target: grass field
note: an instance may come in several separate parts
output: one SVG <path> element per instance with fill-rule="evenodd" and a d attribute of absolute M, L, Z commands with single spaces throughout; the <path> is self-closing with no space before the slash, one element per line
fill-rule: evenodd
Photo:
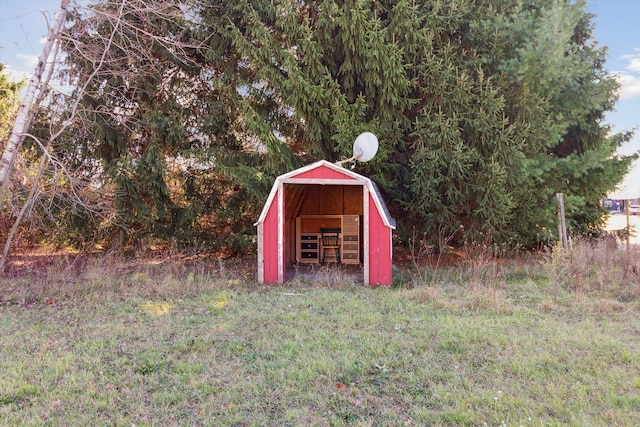
<path fill-rule="evenodd" d="M 97 262 L 73 273 L 61 267 L 0 281 L 0 425 L 84 425 L 341 426 L 503 426 L 640 426 L 640 254 L 584 246 L 571 254 L 559 252 L 534 260 L 500 263 L 483 258 L 469 260 L 456 267 L 427 267 L 419 273 L 401 273 L 394 288 L 369 288 L 347 283 L 290 282 L 282 286 L 259 286 L 248 275 L 228 265 L 188 267 L 178 263 L 127 268 L 110 261 Z"/>

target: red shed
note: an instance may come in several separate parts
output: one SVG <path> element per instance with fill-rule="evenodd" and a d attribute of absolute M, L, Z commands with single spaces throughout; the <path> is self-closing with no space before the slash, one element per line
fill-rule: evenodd
<path fill-rule="evenodd" d="M 256 224 L 258 237 L 258 279 L 260 283 L 282 283 L 286 276 L 286 269 L 298 264 L 319 263 L 322 258 L 321 228 L 340 228 L 340 264 L 358 264 L 363 266 L 365 284 L 376 285 L 390 285 L 392 281 L 392 231 L 396 226 L 395 220 L 391 217 L 375 183 L 370 179 L 336 164 L 322 160 L 280 176 L 276 179 L 265 205 Z"/>

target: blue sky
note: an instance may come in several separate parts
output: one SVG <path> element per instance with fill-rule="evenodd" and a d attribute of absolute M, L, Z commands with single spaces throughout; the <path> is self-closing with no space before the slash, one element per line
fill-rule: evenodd
<path fill-rule="evenodd" d="M 633 139 L 619 150 L 621 154 L 632 154 L 640 149 L 640 0 L 587 0 L 587 9 L 595 15 L 595 29 L 594 38 L 600 45 L 608 47 L 608 57 L 605 68 L 616 75 L 622 84 L 620 98 L 615 111 L 607 114 L 607 121 L 615 131 L 638 129 Z M 47 19 L 52 22 L 60 0 L 0 0 L 0 62 L 8 65 L 11 73 L 17 77 L 22 76 L 33 70 L 42 46 L 41 39 L 45 36 L 47 28 Z M 640 194 L 640 161 L 638 161 L 633 170 L 627 177 L 625 184 Z"/>

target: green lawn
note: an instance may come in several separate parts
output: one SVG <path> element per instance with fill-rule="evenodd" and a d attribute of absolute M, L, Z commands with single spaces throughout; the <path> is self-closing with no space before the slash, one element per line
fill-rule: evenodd
<path fill-rule="evenodd" d="M 270 426 L 297 425 L 420 426 L 424 425 L 507 426 L 571 425 L 580 426 L 640 426 L 640 308 L 637 277 L 624 293 L 587 288 L 578 291 L 549 277 L 534 263 L 488 268 L 491 274 L 466 276 L 457 269 L 435 269 L 428 284 L 412 283 L 392 288 L 368 288 L 351 284 L 291 283 L 284 286 L 260 286 L 229 270 L 189 272 L 188 268 L 153 271 L 108 271 L 108 267 L 92 267 L 83 274 L 0 280 L 0 425 L 161 425 Z"/>

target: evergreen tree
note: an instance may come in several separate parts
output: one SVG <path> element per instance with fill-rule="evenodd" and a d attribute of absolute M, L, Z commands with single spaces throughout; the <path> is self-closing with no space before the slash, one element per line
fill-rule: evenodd
<path fill-rule="evenodd" d="M 630 159 L 615 156 L 615 150 L 630 134 L 609 135 L 602 115 L 614 106 L 616 83 L 603 69 L 606 51 L 592 41 L 592 23 L 583 1 L 555 0 L 528 1 L 398 0 L 209 0 L 182 2 L 100 1 L 93 4 L 92 15 L 77 15 L 70 31 L 76 43 L 68 46 L 70 73 L 85 89 L 85 103 L 95 125 L 95 140 L 87 141 L 87 153 L 96 157 L 106 180 L 116 184 L 120 206 L 133 230 L 173 237 L 211 218 L 213 226 L 241 242 L 249 233 L 274 177 L 298 166 L 321 158 L 332 161 L 350 155 L 354 138 L 365 129 L 378 135 L 381 145 L 377 157 L 358 169 L 378 182 L 399 225 L 398 235 L 406 240 L 415 228 L 437 242 L 439 236 L 454 236 L 455 242 L 512 243 L 530 246 L 551 240 L 554 230 L 554 193 L 565 192 L 572 228 L 582 231 L 599 224 L 598 200 L 624 176 Z"/>
<path fill-rule="evenodd" d="M 274 94 L 303 123 L 306 154 L 330 160 L 349 153 L 353 138 L 364 129 L 378 133 L 383 146 L 375 161 L 363 168 L 381 184 L 400 223 L 400 234 L 406 238 L 414 225 L 432 237 L 454 234 L 458 242 L 468 241 L 491 243 L 517 242 L 528 246 L 549 240 L 554 230 L 554 193 L 565 192 L 574 229 L 584 230 L 598 223 L 598 200 L 623 177 L 630 160 L 614 157 L 615 150 L 629 135 L 607 136 L 608 128 L 602 123 L 603 113 L 614 106 L 616 83 L 602 68 L 606 51 L 597 47 L 591 38 L 592 25 L 583 2 L 547 0 L 538 2 L 464 1 L 371 1 L 357 0 L 304 2 L 243 0 L 230 7 L 228 15 L 218 16 L 217 33 L 226 35 L 256 75 L 260 91 Z"/>
<path fill-rule="evenodd" d="M 133 241 L 149 236 L 186 243 L 196 243 L 199 229 L 205 226 L 218 237 L 244 231 L 256 212 L 256 197 L 264 197 L 269 182 L 255 173 L 253 166 L 258 166 L 256 151 L 247 149 L 252 143 L 241 136 L 236 78 L 233 72 L 225 69 L 225 62 L 216 60 L 212 50 L 197 40 L 199 32 L 189 20 L 190 2 L 141 1 L 116 2 L 103 0 L 94 2 L 87 10 L 80 8 L 73 11 L 68 31 L 66 77 L 78 90 L 70 97 L 81 98 L 83 107 L 76 120 L 91 124 L 90 134 L 81 127 L 68 150 L 72 155 L 83 153 L 76 163 L 87 164 L 87 158 L 100 176 L 104 187 L 112 188 L 122 227 L 117 229 L 125 240 Z M 232 192 L 236 175 L 251 175 L 256 188 L 251 194 L 242 188 Z M 233 173 L 228 170 L 228 163 L 234 167 Z"/>

